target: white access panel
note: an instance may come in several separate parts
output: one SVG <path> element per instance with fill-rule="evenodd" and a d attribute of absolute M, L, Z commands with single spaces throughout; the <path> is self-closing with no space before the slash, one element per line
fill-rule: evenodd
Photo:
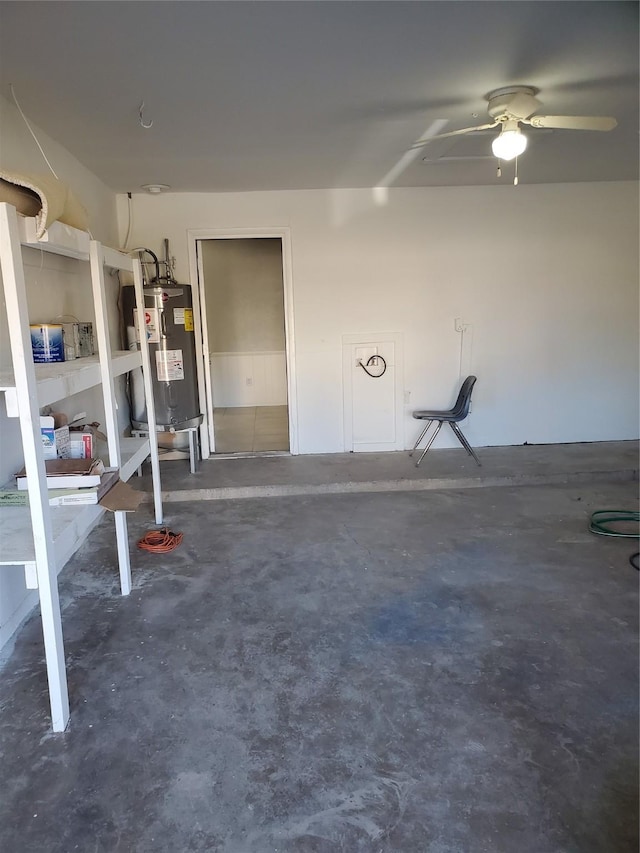
<path fill-rule="evenodd" d="M 403 357 L 402 335 L 398 333 L 382 333 L 369 335 L 351 335 L 343 336 L 344 451 L 365 452 L 404 450 L 403 421 Z M 378 357 L 378 364 L 368 365 L 369 372 L 380 376 L 371 376 L 360 366 L 360 362 L 365 365 L 371 356 Z"/>

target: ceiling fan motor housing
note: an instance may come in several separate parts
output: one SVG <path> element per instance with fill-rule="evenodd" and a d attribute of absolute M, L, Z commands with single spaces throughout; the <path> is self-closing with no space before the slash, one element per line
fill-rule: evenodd
<path fill-rule="evenodd" d="M 520 119 L 529 118 L 542 103 L 535 97 L 539 90 L 531 86 L 511 86 L 500 88 L 489 93 L 486 97 L 488 101 L 488 113 L 495 121 L 514 117 Z"/>

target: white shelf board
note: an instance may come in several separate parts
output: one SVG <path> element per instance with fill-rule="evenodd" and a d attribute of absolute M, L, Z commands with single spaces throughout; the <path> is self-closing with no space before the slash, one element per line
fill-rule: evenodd
<path fill-rule="evenodd" d="M 18 215 L 18 228 L 21 245 L 80 260 L 89 261 L 90 245 L 91 237 L 89 233 L 75 228 L 58 221 L 53 222 L 40 238 L 37 237 L 37 227 L 35 218 Z M 105 265 L 118 270 L 132 272 L 133 264 L 131 256 L 110 247 L 102 246 L 103 256 Z"/>
<path fill-rule="evenodd" d="M 58 573 L 82 542 L 105 510 L 99 505 L 79 505 L 81 506 L 50 507 L 56 562 L 56 569 Z M 30 511 L 28 506 L 22 507 L 0 507 L 0 565 L 30 565 L 35 559 Z M 148 438 L 122 438 L 121 443 L 122 464 L 120 470 L 121 480 L 127 481 L 147 457 L 150 451 Z"/>
<path fill-rule="evenodd" d="M 133 272 L 133 262 L 130 256 L 116 250 L 103 246 L 103 257 L 105 266 L 122 271 Z"/>
<path fill-rule="evenodd" d="M 115 377 L 129 372 L 141 366 L 143 361 L 140 350 L 131 350 L 129 351 L 116 351 L 112 352 L 112 375 Z"/>
<path fill-rule="evenodd" d="M 18 215 L 18 227 L 21 245 L 38 249 L 72 258 L 89 261 L 90 236 L 88 232 L 77 229 L 57 221 L 53 222 L 40 238 L 37 237 L 36 219 L 32 217 L 26 217 Z"/>
<path fill-rule="evenodd" d="M 129 437 L 120 439 L 121 458 L 120 475 L 121 479 L 126 482 L 131 477 L 150 454 L 150 443 L 148 438 L 143 438 Z"/>
<path fill-rule="evenodd" d="M 82 506 L 50 507 L 56 567 L 56 573 L 60 570 L 84 540 L 87 534 L 97 522 L 105 510 L 98 504 Z M 30 509 L 26 507 L 3 507 L 0 511 L 0 541 L 2 545 L 0 553 L 0 565 L 26 565 L 35 563 L 35 556 Z"/>
<path fill-rule="evenodd" d="M 71 361 L 47 364 L 35 364 L 38 393 L 38 403 L 40 407 L 46 406 L 92 387 L 100 385 L 101 381 L 100 365 L 98 356 L 91 356 Z M 112 368 L 114 376 L 118 376 L 140 367 L 142 362 L 140 350 L 130 351 L 117 351 L 112 354 Z M 7 413 L 9 417 L 18 417 L 15 383 L 12 369 L 0 372 L 0 392 L 6 393 Z"/>

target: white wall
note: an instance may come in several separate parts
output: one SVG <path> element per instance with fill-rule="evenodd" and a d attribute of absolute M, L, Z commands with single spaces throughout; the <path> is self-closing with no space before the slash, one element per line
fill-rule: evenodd
<path fill-rule="evenodd" d="M 232 239 L 202 240 L 201 246 L 203 275 L 205 283 L 207 318 L 210 348 L 212 352 L 237 352 L 284 351 L 285 345 L 281 240 L 274 238 L 250 239 Z"/>
<path fill-rule="evenodd" d="M 210 359 L 212 390 L 214 408 L 239 407 L 287 406 L 286 357 L 285 352 L 264 351 L 254 352 L 240 352 L 212 353 Z"/>
<path fill-rule="evenodd" d="M 89 211 L 89 225 L 93 237 L 107 245 L 118 247 L 115 211 L 116 200 L 114 193 L 62 146 L 30 122 L 60 180 L 71 188 L 78 199 Z M 50 174 L 48 168 L 33 139 L 14 105 L 0 96 L 0 168 L 23 173 Z"/>
<path fill-rule="evenodd" d="M 299 439 L 300 453 L 343 451 L 342 335 L 402 334 L 404 343 L 404 445 L 411 446 L 420 429 L 410 415 L 413 408 L 450 405 L 460 376 L 461 336 L 454 328 L 454 317 L 467 324 L 462 372 L 473 371 L 479 378 L 465 432 L 474 446 L 629 439 L 638 437 L 638 185 L 634 183 L 581 184 L 389 190 L 385 203 L 377 204 L 372 191 L 354 190 L 205 194 L 134 195 L 133 244 L 159 250 L 162 237 L 170 238 L 179 280 L 188 281 L 188 229 L 291 228 Z M 121 233 L 126 229 L 126 200 L 118 198 Z M 436 445 L 456 446 L 447 430 Z"/>
<path fill-rule="evenodd" d="M 27 248 L 24 255 L 28 302 L 31 322 L 50 322 L 60 314 L 74 314 L 84 321 L 93 319 L 89 265 Z M 35 131 L 60 180 L 69 186 L 89 211 L 91 233 L 107 245 L 117 246 L 117 235 L 115 195 L 68 152 L 34 125 Z M 15 106 L 0 97 L 0 168 L 19 173 L 45 173 L 49 170 Z M 25 588 L 23 568 L 18 567 L 0 567 L 0 649 L 37 601 L 37 594 Z M 4 395 L 0 395 L 0 484 L 4 484 L 23 464 L 19 427 L 17 421 L 6 417 Z M 91 419 L 103 420 L 103 409 L 100 390 L 76 396 L 58 408 L 70 415 L 85 410 Z M 11 361 L 4 293 L 0 288 L 0 368 L 10 367 Z M 114 309 L 116 289 L 112 288 Z"/>
<path fill-rule="evenodd" d="M 206 316 L 214 407 L 279 406 L 287 405 L 282 249 L 281 240 L 276 238 L 239 239 L 204 239 L 200 244 L 206 303 Z"/>

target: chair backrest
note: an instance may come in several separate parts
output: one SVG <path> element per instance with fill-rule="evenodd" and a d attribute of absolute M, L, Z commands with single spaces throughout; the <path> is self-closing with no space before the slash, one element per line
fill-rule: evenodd
<path fill-rule="evenodd" d="M 477 380 L 476 376 L 470 374 L 464 381 L 461 387 L 455 404 L 452 410 L 456 417 L 461 420 L 467 417 L 469 410 L 471 399 L 472 390 Z"/>

